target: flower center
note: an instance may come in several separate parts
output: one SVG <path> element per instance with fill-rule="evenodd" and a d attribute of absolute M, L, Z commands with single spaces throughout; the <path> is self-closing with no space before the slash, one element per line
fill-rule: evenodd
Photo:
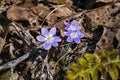
<path fill-rule="evenodd" d="M 75 30 L 75 27 L 71 25 L 70 28 L 70 30 Z"/>
<path fill-rule="evenodd" d="M 70 34 L 72 38 L 76 38 L 77 36 L 77 34 L 73 33 Z"/>
<path fill-rule="evenodd" d="M 51 42 L 53 39 L 53 37 L 49 35 L 49 36 L 46 37 L 46 41 L 49 42 Z"/>

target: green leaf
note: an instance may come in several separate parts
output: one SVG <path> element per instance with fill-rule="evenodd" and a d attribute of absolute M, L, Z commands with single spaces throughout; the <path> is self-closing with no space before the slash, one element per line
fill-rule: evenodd
<path fill-rule="evenodd" d="M 107 50 L 106 55 L 112 60 L 117 58 L 117 52 L 115 52 L 114 48 L 113 50 L 108 51 Z"/>
<path fill-rule="evenodd" d="M 79 69 L 80 70 L 78 65 L 76 63 L 72 63 L 71 66 L 72 70 L 77 73 L 78 71 L 79 73 Z"/>
<path fill-rule="evenodd" d="M 75 79 L 74 75 L 75 77 L 75 73 L 73 71 L 67 70 L 66 74 L 67 73 L 68 74 L 67 77 L 69 80 L 74 80 Z"/>
<path fill-rule="evenodd" d="M 107 60 L 108 62 L 107 57 L 105 53 L 101 53 L 97 54 L 99 58 L 101 61 L 102 62 L 107 62 Z"/>
<path fill-rule="evenodd" d="M 92 69 L 90 73 L 91 73 L 92 79 L 93 80 L 98 80 L 98 70 L 96 69 Z"/>
<path fill-rule="evenodd" d="M 119 75 L 118 68 L 120 69 L 120 57 L 116 57 L 120 55 L 114 52 L 110 51 L 110 52 L 101 53 L 97 54 L 93 55 L 95 54 L 85 54 L 84 57 L 82 57 L 78 58 L 78 62 L 76 61 L 78 63 L 72 63 L 71 66 L 72 69 L 68 70 L 70 72 L 67 72 L 67 76 L 71 79 L 68 80 L 92 80 L 90 79 L 94 80 L 98 80 L 99 76 L 98 78 L 98 70 L 101 74 L 100 78 L 101 77 L 102 77 L 106 80 L 108 80 L 108 76 L 109 76 L 113 79 L 111 80 L 118 80 Z M 97 57 L 94 56 L 97 55 Z"/>
<path fill-rule="evenodd" d="M 72 51 L 71 45 L 67 45 L 66 47 L 65 45 L 65 48 L 68 53 Z"/>
<path fill-rule="evenodd" d="M 81 66 L 85 68 L 89 67 L 88 66 L 88 62 L 83 58 L 78 58 L 78 61 Z"/>
<path fill-rule="evenodd" d="M 82 77 L 79 76 L 78 79 L 75 80 L 83 80 Z"/>
<path fill-rule="evenodd" d="M 104 68 L 100 68 L 99 71 L 101 72 L 102 76 L 105 80 L 107 80 L 108 73 L 106 69 Z"/>
<path fill-rule="evenodd" d="M 95 61 L 95 56 L 92 54 L 85 54 L 85 58 L 88 60 L 86 61 L 93 62 Z"/>
<path fill-rule="evenodd" d="M 119 74 L 118 76 L 118 71 L 116 65 L 112 65 L 111 69 L 109 71 L 110 77 L 111 75 L 112 80 L 118 80 Z"/>
<path fill-rule="evenodd" d="M 116 64 L 120 69 L 120 62 L 117 62 Z"/>
<path fill-rule="evenodd" d="M 87 73 L 83 75 L 83 80 L 91 80 L 90 75 L 91 74 Z"/>

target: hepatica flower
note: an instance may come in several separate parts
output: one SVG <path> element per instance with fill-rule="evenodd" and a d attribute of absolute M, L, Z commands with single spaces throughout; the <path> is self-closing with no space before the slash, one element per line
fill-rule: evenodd
<path fill-rule="evenodd" d="M 73 42 L 73 41 L 78 44 L 80 43 L 80 39 L 84 37 L 84 33 L 83 35 L 80 31 L 67 31 L 69 32 L 64 32 L 64 33 L 67 37 L 68 35 L 67 42 Z"/>
<path fill-rule="evenodd" d="M 41 32 L 43 36 L 41 36 L 41 35 L 36 37 L 38 41 L 43 42 L 44 42 L 43 45 L 43 46 L 45 50 L 48 50 L 52 47 L 50 46 L 54 46 L 54 47 L 58 46 L 58 41 L 59 43 L 62 39 L 58 36 L 54 36 L 56 35 L 56 28 L 54 26 L 53 29 L 52 27 L 48 33 L 48 30 L 46 28 L 42 28 L 41 31 Z"/>
<path fill-rule="evenodd" d="M 72 24 L 66 23 L 68 22 L 64 22 L 64 23 L 66 27 L 65 28 L 65 30 L 72 31 L 79 31 L 81 29 L 79 25 L 78 27 L 76 24 L 76 21 L 74 20 L 70 23 Z"/>
<path fill-rule="evenodd" d="M 63 33 L 67 36 L 68 36 L 67 41 L 68 42 L 73 42 L 73 41 L 78 44 L 80 43 L 80 39 L 84 37 L 84 34 L 80 32 L 80 28 L 81 30 L 80 26 L 78 26 L 76 25 L 76 21 L 74 20 L 70 23 L 72 24 L 70 24 L 66 22 L 64 22 L 65 26 L 66 26 L 65 29 L 66 30 L 68 31 Z"/>

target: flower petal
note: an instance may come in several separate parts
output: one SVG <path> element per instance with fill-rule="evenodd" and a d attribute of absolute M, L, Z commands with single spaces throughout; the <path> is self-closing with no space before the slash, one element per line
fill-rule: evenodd
<path fill-rule="evenodd" d="M 37 36 L 36 39 L 41 42 L 44 42 L 45 41 L 45 37 L 41 36 Z"/>
<path fill-rule="evenodd" d="M 54 27 L 52 28 L 51 28 L 49 33 L 53 36 L 54 35 L 56 34 L 56 28 Z"/>
<path fill-rule="evenodd" d="M 76 30 L 80 30 L 82 28 L 80 26 L 76 26 L 74 27 L 78 29 Z"/>
<path fill-rule="evenodd" d="M 63 33 L 67 36 L 70 36 L 70 32 L 65 32 Z"/>
<path fill-rule="evenodd" d="M 58 46 L 58 43 L 57 42 L 53 42 L 52 44 L 54 47 Z"/>
<path fill-rule="evenodd" d="M 48 34 L 48 30 L 46 28 L 42 28 L 41 31 L 43 36 L 47 36 Z"/>
<path fill-rule="evenodd" d="M 84 36 L 84 34 L 83 33 L 79 33 L 78 36 L 79 38 L 83 38 Z"/>
<path fill-rule="evenodd" d="M 79 38 L 75 38 L 74 40 L 78 45 L 80 43 L 80 39 Z"/>
<path fill-rule="evenodd" d="M 70 27 L 65 27 L 65 30 L 68 30 L 69 28 Z"/>
<path fill-rule="evenodd" d="M 75 26 L 76 25 L 76 21 L 74 19 L 71 23 L 71 25 Z"/>
<path fill-rule="evenodd" d="M 54 38 L 55 42 L 60 42 L 62 39 L 60 37 L 56 36 Z"/>
<path fill-rule="evenodd" d="M 67 22 L 64 22 L 65 26 L 68 27 L 71 25 Z"/>
<path fill-rule="evenodd" d="M 51 47 L 51 43 L 47 43 L 46 41 L 43 45 L 43 46 L 45 50 L 49 50 Z"/>
<path fill-rule="evenodd" d="M 73 40 L 73 38 L 69 37 L 67 38 L 67 42 L 72 42 Z"/>

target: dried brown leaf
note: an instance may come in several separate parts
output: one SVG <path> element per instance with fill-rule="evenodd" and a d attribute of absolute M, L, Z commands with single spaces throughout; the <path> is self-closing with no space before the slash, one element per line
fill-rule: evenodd
<path fill-rule="evenodd" d="M 120 19 L 120 18 L 117 17 L 120 17 L 120 15 L 117 15 L 117 13 L 120 9 L 120 3 L 118 2 L 114 4 L 110 4 L 99 8 L 94 9 L 90 11 L 86 14 L 88 19 L 87 21 L 89 21 L 85 23 L 90 25 L 86 25 L 89 26 L 91 25 L 93 28 L 93 26 L 102 25 L 109 27 L 113 27 L 113 25 L 117 23 Z"/>
<path fill-rule="evenodd" d="M 26 8 L 16 6 L 12 6 L 12 7 L 8 9 L 7 14 L 8 19 L 13 20 L 31 20 L 33 18 L 34 14 L 30 12 L 30 10 Z"/>

